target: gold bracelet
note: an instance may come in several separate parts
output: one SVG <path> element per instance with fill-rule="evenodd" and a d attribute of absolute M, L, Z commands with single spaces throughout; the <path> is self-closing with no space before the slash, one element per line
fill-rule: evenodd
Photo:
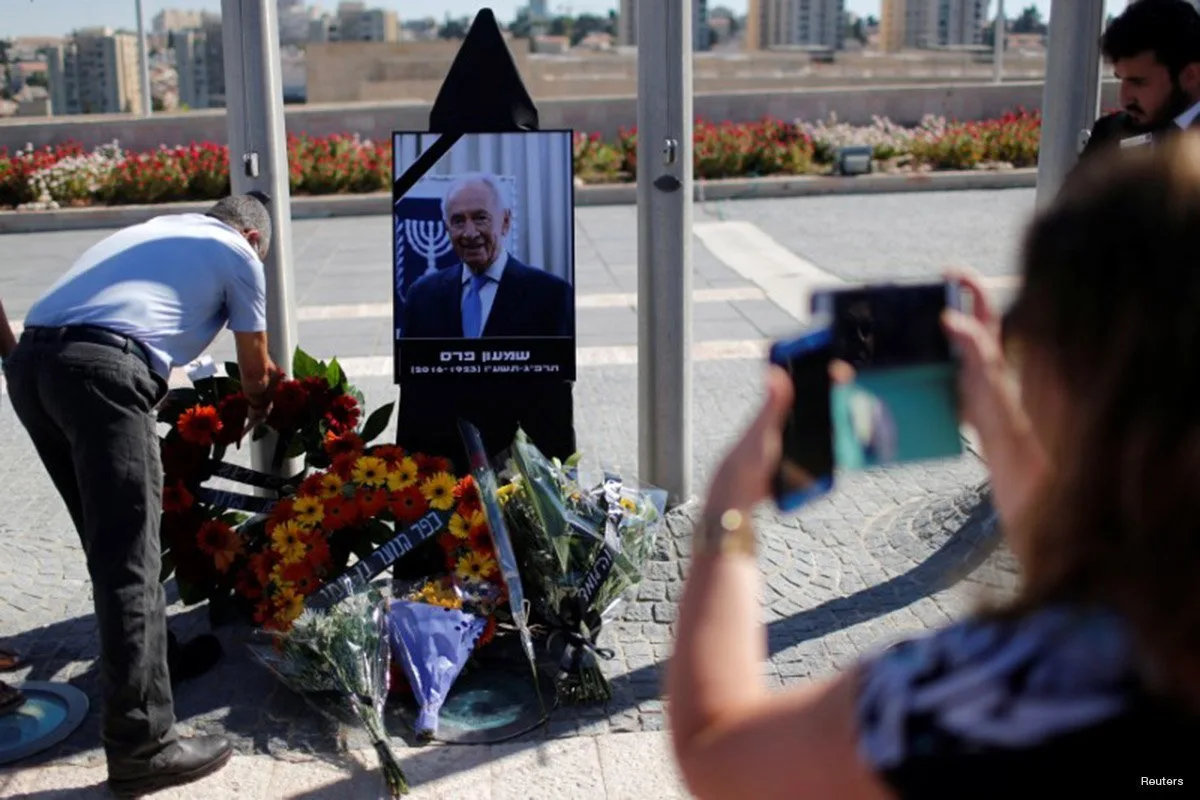
<path fill-rule="evenodd" d="M 757 553 L 756 538 L 751 519 L 740 511 L 733 508 L 722 513 L 716 521 L 703 521 L 697 531 L 694 541 L 697 554 L 739 554 L 755 557 Z"/>

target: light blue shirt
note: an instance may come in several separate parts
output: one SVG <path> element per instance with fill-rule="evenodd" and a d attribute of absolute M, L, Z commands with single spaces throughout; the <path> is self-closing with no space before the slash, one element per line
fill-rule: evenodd
<path fill-rule="evenodd" d="M 155 371 L 167 378 L 172 367 L 190 363 L 205 351 L 226 324 L 235 332 L 261 332 L 266 330 L 266 293 L 264 268 L 256 252 L 239 232 L 215 219 L 201 214 L 164 215 L 116 232 L 86 251 L 27 313 L 25 327 L 87 325 L 105 328 L 135 339 L 146 348 Z"/>
<path fill-rule="evenodd" d="M 485 329 L 497 293 L 499 284 L 509 257 L 506 250 L 501 250 L 496 259 L 483 274 L 490 278 L 479 291 L 482 312 L 481 316 L 480 333 Z M 460 265 L 462 291 L 464 295 L 474 273 L 466 264 Z"/>

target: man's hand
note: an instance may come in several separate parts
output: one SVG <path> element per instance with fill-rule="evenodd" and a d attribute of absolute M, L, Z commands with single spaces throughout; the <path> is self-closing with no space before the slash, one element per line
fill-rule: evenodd
<path fill-rule="evenodd" d="M 248 417 L 248 428 L 253 429 L 264 422 L 269 414 L 274 395 L 281 381 L 286 378 L 286 374 L 273 363 L 270 363 L 268 369 L 268 385 L 261 395 L 261 399 L 251 400 L 247 394 L 250 405 L 250 411 Z"/>

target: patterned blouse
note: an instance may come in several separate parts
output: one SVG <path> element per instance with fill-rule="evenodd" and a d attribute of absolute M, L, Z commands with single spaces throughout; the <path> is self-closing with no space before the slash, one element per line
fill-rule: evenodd
<path fill-rule="evenodd" d="M 1100 790 L 1106 798 L 1145 793 L 1200 797 L 1200 719 L 1146 693 L 1137 651 L 1127 628 L 1117 616 L 1103 611 L 1050 608 L 1018 620 L 968 620 L 925 638 L 898 643 L 864 664 L 858 706 L 861 755 L 900 798 L 1042 797 L 1050 787 L 1060 787 L 1073 797 Z"/>

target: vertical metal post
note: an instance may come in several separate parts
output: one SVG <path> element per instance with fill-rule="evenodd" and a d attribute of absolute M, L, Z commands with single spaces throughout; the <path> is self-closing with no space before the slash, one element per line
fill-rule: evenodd
<path fill-rule="evenodd" d="M 692 377 L 691 354 L 692 322 L 693 84 L 693 2 L 640 2 L 637 7 L 638 53 L 638 327 L 639 466 L 642 479 L 667 491 L 672 506 L 687 500 L 691 491 L 692 465 Z"/>
<path fill-rule="evenodd" d="M 1099 43 L 1104 17 L 1104 0 L 1053 0 L 1050 13 L 1047 62 L 1042 109 L 1042 124 L 1037 183 L 1037 204 L 1042 207 L 1054 197 L 1067 174 L 1076 162 L 1083 137 L 1099 115 L 1101 54 Z"/>
<path fill-rule="evenodd" d="M 993 63 L 993 82 L 999 84 L 1003 79 L 1003 62 L 1005 49 L 1006 27 L 1006 21 L 1004 7 L 1004 0 L 998 0 L 998 7 L 993 29 L 994 46 Z"/>
<path fill-rule="evenodd" d="M 136 0 L 136 15 L 138 42 L 139 64 L 139 74 L 141 97 L 141 116 L 150 117 L 152 113 L 152 101 L 149 71 L 149 60 L 147 40 L 144 24 L 144 17 L 143 0 Z"/>
<path fill-rule="evenodd" d="M 258 189 L 272 197 L 269 207 L 273 230 L 271 249 L 266 260 L 268 337 L 270 358 L 290 375 L 295 333 L 290 195 L 276 0 L 222 0 L 222 17 L 225 75 L 225 92 L 232 191 L 237 195 Z M 273 434 L 253 444 L 252 459 L 256 470 L 269 471 L 275 443 Z M 290 475 L 300 468 L 294 463 L 283 468 Z"/>

